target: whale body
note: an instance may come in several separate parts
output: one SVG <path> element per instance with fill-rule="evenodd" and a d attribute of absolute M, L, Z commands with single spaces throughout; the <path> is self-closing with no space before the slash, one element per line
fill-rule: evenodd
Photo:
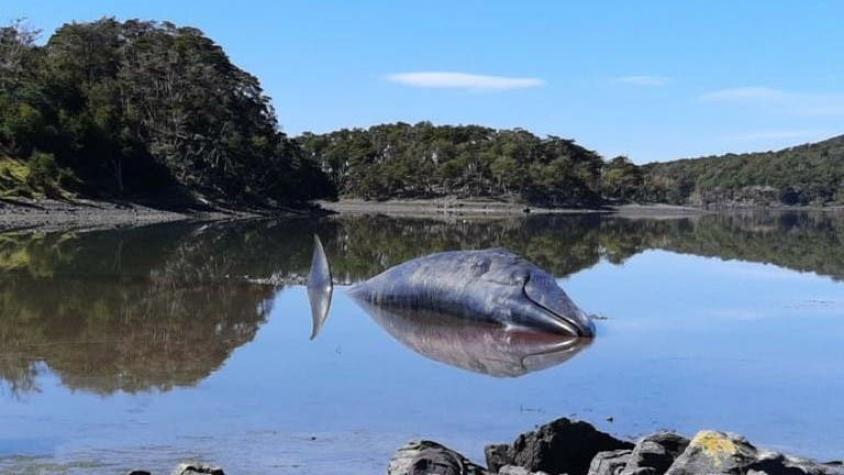
<path fill-rule="evenodd" d="M 353 286 L 347 291 L 354 299 L 370 308 L 423 310 L 465 321 L 499 325 L 506 330 L 533 330 L 580 338 L 592 338 L 595 333 L 595 327 L 588 315 L 576 306 L 558 285 L 552 275 L 521 257 L 504 249 L 489 249 L 470 251 L 449 251 L 416 258 L 393 267 L 366 281 Z M 327 259 L 317 238 L 308 286 L 315 328 L 321 327 L 327 315 L 331 296 L 330 272 Z"/>

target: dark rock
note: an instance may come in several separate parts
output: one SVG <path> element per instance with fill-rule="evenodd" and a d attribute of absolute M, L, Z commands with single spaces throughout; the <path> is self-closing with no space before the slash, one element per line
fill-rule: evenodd
<path fill-rule="evenodd" d="M 777 475 L 840 475 L 844 474 L 844 467 L 827 464 L 819 464 L 813 461 L 772 452 L 761 452 L 757 461 L 749 465 L 747 473 L 750 475 L 758 474 Z"/>
<path fill-rule="evenodd" d="M 494 445 L 489 445 L 485 447 L 485 456 L 487 467 L 493 473 L 499 472 L 500 468 L 512 463 L 510 452 L 510 446 L 507 444 L 498 444 Z"/>
<path fill-rule="evenodd" d="M 150 475 L 152 474 L 148 471 L 144 470 L 132 470 L 127 473 L 127 475 Z"/>
<path fill-rule="evenodd" d="M 173 475 L 225 475 L 223 470 L 220 467 L 198 463 L 182 463 L 170 474 Z"/>
<path fill-rule="evenodd" d="M 620 474 L 625 475 L 663 475 L 671 466 L 677 457 L 683 453 L 690 442 L 687 438 L 671 433 L 664 432 L 651 435 L 642 438 L 636 443 L 626 467 Z"/>
<path fill-rule="evenodd" d="M 572 475 L 586 475 L 593 458 L 600 452 L 634 448 L 632 443 L 622 441 L 596 429 L 589 423 L 562 418 L 542 426 L 535 431 L 520 435 L 508 449 L 506 456 L 498 460 L 507 460 L 509 464 L 523 467 L 530 471 L 543 471 L 554 475 L 564 473 Z M 494 449 L 497 453 L 501 452 L 501 447 Z"/>
<path fill-rule="evenodd" d="M 423 441 L 413 441 L 398 449 L 391 459 L 388 468 L 388 475 L 490 475 L 485 469 L 472 463 L 461 454 L 435 442 L 422 440 Z"/>
<path fill-rule="evenodd" d="M 627 465 L 630 459 L 632 450 L 617 450 L 615 451 L 599 452 L 592 460 L 589 468 L 588 475 L 620 475 Z"/>

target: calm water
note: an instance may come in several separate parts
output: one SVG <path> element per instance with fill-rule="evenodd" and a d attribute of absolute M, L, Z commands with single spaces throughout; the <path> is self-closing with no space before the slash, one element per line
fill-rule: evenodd
<path fill-rule="evenodd" d="M 844 458 L 844 216 L 832 214 L 759 214 L 656 220 L 632 220 L 602 216 L 537 217 L 503 220 L 431 220 L 367 217 L 212 225 L 173 224 L 107 232 L 0 234 L 0 473 L 114 473 L 140 467 L 166 472 L 182 459 L 198 458 L 219 463 L 231 473 L 382 473 L 392 450 L 411 438 L 435 438 L 481 461 L 484 443 L 507 441 L 536 424 L 564 415 L 586 419 L 614 434 L 631 437 L 665 427 L 689 434 L 706 427 L 743 433 L 759 444 L 825 459 Z M 436 337 L 430 347 L 407 347 L 426 327 L 388 331 L 337 289 L 330 318 L 317 339 L 310 342 L 310 311 L 301 281 L 308 269 L 313 233 L 320 233 L 340 284 L 363 280 L 407 259 L 439 250 L 502 246 L 522 254 L 559 277 L 561 285 L 582 308 L 601 315 L 596 342 L 571 357 L 513 367 L 507 353 L 467 341 L 463 367 L 436 351 Z"/>

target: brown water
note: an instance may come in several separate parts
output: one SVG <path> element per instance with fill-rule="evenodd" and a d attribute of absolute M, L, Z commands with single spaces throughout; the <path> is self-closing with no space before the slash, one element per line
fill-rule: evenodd
<path fill-rule="evenodd" d="M 0 234 L 0 473 L 117 473 L 132 467 L 166 472 L 180 460 L 196 458 L 217 462 L 233 473 L 382 473 L 392 450 L 413 437 L 433 438 L 480 459 L 484 443 L 507 440 L 538 423 L 563 415 L 584 418 L 613 433 L 631 437 L 665 427 L 689 434 L 704 427 L 740 432 L 763 445 L 825 459 L 843 458 L 840 441 L 844 440 L 844 283 L 844 217 L 834 214 L 779 213 L 634 220 L 594 215 L 487 220 L 437 220 L 360 217 L 225 224 L 172 224 L 105 232 Z M 373 318 L 349 300 L 339 286 L 329 320 L 318 338 L 310 342 L 310 313 L 302 282 L 309 266 L 313 233 L 320 234 L 340 285 L 359 281 L 410 258 L 441 250 L 507 247 L 554 273 L 578 306 L 603 316 L 595 343 L 572 354 L 522 362 L 519 350 L 547 342 L 517 342 L 504 348 L 493 330 L 436 326 L 398 326 Z M 464 342 L 460 355 L 442 351 L 444 340 Z M 493 344 L 479 346 L 478 334 Z"/>

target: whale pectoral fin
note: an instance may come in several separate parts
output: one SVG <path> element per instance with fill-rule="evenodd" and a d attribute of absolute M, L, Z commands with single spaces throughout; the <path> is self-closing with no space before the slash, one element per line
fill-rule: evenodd
<path fill-rule="evenodd" d="M 307 283 L 307 290 L 312 313 L 312 333 L 310 338 L 313 340 L 319 333 L 329 313 L 333 291 L 333 285 L 331 272 L 328 260 L 321 242 L 318 236 L 314 235 L 315 242 L 313 255 Z"/>

